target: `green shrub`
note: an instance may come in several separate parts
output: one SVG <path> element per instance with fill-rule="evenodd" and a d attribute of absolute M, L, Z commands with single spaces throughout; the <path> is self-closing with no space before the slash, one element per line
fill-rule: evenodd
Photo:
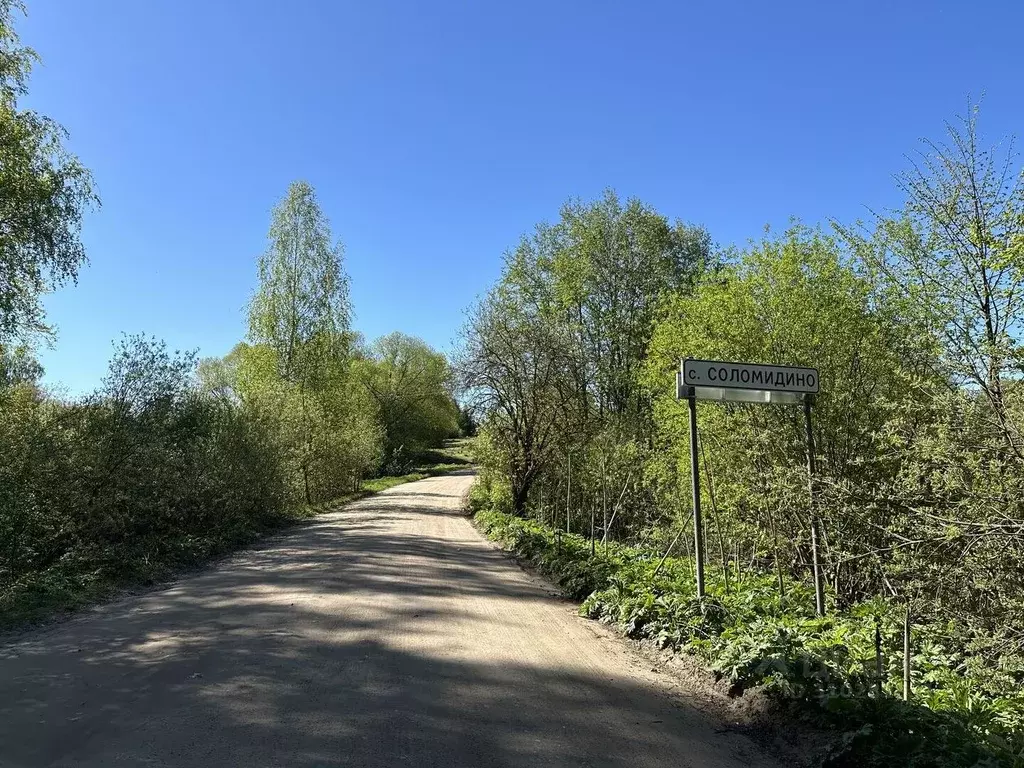
<path fill-rule="evenodd" d="M 580 536 L 560 534 L 539 523 L 484 507 L 474 519 L 486 535 L 556 582 L 568 597 L 581 601 L 580 614 L 616 626 L 629 637 L 654 641 L 661 647 L 684 651 L 701 659 L 737 695 L 755 687 L 780 700 L 801 702 L 843 734 L 822 758 L 822 765 L 838 768 L 849 766 L 966 766 L 1024 765 L 1024 694 L 984 692 L 979 680 L 969 677 L 967 659 L 935 640 L 938 628 L 928 628 L 913 657 L 915 701 L 909 704 L 896 699 L 901 687 L 901 658 L 892 652 L 885 657 L 885 696 L 877 697 L 874 637 L 876 622 L 885 637 L 895 638 L 901 622 L 892 607 L 879 602 L 867 603 L 825 618 L 813 614 L 813 592 L 808 584 L 788 584 L 785 600 L 779 596 L 774 575 L 755 572 L 732 578 L 728 593 L 722 579 L 710 575 L 705 599 L 697 599 L 693 585 L 693 564 L 686 558 L 662 558 L 656 551 L 616 544 L 597 546 L 592 557 L 590 541 Z"/>
<path fill-rule="evenodd" d="M 77 403 L 62 403 L 48 398 L 31 384 L 0 390 L 0 497 L 0 614 L 5 625 L 95 599 L 121 582 L 154 580 L 181 566 L 194 564 L 234 547 L 287 520 L 291 502 L 278 447 L 262 414 L 238 404 L 198 394 L 191 386 L 192 359 L 168 354 L 161 344 L 130 338 L 117 353 L 102 391 Z"/>

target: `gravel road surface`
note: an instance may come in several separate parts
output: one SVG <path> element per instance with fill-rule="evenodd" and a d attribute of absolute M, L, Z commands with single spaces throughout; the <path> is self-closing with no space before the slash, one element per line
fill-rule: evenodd
<path fill-rule="evenodd" d="M 65 622 L 10 638 L 0 647 L 0 766 L 193 766 L 197 768 L 276 766 L 597 766 L 734 768 L 772 765 L 749 741 L 671 696 L 665 681 L 608 631 L 582 619 L 542 581 L 523 572 L 477 533 L 459 507 L 473 477 L 469 471 L 407 484 L 350 505 L 165 588 L 115 602 Z"/>

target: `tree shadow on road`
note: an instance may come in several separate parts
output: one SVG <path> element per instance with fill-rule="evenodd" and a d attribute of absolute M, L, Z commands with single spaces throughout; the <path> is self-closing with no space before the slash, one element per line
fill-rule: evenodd
<path fill-rule="evenodd" d="M 0 766 L 156 765 L 167 766 L 628 766 L 734 765 L 759 762 L 754 756 L 734 761 L 748 746 L 738 736 L 717 734 L 713 724 L 626 675 L 602 676 L 581 663 L 568 666 L 539 657 L 516 623 L 513 608 L 551 606 L 546 591 L 526 578 L 509 578 L 513 565 L 477 537 L 462 520 L 458 532 L 446 538 L 405 533 L 388 519 L 423 513 L 406 506 L 370 508 L 344 522 L 315 523 L 167 589 L 123 601 L 61 625 L 27 634 L 0 651 Z M 484 633 L 501 633 L 497 656 L 474 652 L 493 638 Z M 472 597 L 486 598 L 487 616 L 481 616 Z"/>

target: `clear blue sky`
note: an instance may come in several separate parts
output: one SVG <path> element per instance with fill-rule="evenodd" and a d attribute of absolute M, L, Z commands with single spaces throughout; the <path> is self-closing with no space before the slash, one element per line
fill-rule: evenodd
<path fill-rule="evenodd" d="M 29 17 L 19 24 L 20 35 L 44 57 L 31 82 L 30 105 L 61 121 L 71 133 L 70 146 L 94 172 L 104 206 L 86 221 L 84 234 L 91 260 L 77 287 L 64 288 L 46 301 L 60 339 L 43 357 L 48 381 L 86 392 L 101 379 L 113 340 L 123 331 L 155 334 L 177 347 L 224 355 L 245 333 L 243 308 L 255 285 L 255 259 L 264 246 L 269 210 L 294 178 L 309 179 L 346 250 L 358 327 L 369 339 L 397 328 L 446 349 L 455 339 L 465 308 L 496 278 L 504 250 L 572 195 L 592 199 L 607 187 L 645 200 L 670 217 L 705 224 L 719 244 L 741 243 L 796 216 L 807 222 L 854 218 L 897 201 L 891 178 L 921 137 L 941 135 L 942 121 L 964 111 L 968 93 L 986 92 L 982 128 L 993 138 L 1024 130 L 1024 83 L 1020 45 L 1024 5 L 1018 2 L 525 2 L 246 2 L 175 0 L 29 0 Z"/>

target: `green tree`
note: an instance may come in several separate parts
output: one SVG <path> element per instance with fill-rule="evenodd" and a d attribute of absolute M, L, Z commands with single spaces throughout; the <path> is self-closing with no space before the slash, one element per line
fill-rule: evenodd
<path fill-rule="evenodd" d="M 946 620 L 954 618 L 965 632 L 960 641 L 973 647 L 973 652 L 1002 666 L 1024 646 L 1024 601 L 1019 600 L 1024 553 L 1019 545 L 1024 469 L 1024 391 L 1021 387 L 1021 325 L 1024 320 L 1024 173 L 1011 141 L 989 148 L 979 132 L 979 110 L 975 106 L 966 116 L 946 125 L 945 141 L 926 141 L 908 169 L 896 178 L 906 200 L 901 210 L 877 217 L 870 233 L 859 227 L 840 228 L 883 291 L 902 304 L 902 320 L 927 326 L 938 343 L 935 366 L 947 384 L 932 397 L 930 411 L 915 436 L 896 451 L 899 470 L 855 507 L 867 507 L 876 522 L 885 521 L 891 551 L 887 554 L 889 587 L 914 600 L 919 610 Z"/>
<path fill-rule="evenodd" d="M 891 304 L 832 237 L 797 226 L 781 237 L 762 241 L 723 270 L 703 280 L 692 295 L 678 295 L 668 305 L 653 337 L 645 381 L 654 395 L 658 448 L 647 464 L 648 480 L 660 489 L 662 508 L 686 494 L 690 481 L 687 413 L 674 398 L 674 372 L 685 357 L 810 366 L 820 369 L 821 393 L 813 410 L 830 584 L 842 595 L 856 597 L 877 588 L 881 578 L 874 559 L 846 560 L 887 546 L 886 521 L 873 507 L 858 507 L 849 502 L 890 478 L 898 468 L 897 450 L 914 437 L 917 418 L 930 416 L 929 401 L 943 382 L 934 376 L 927 337 L 899 316 L 900 304 Z M 728 539 L 723 548 L 772 553 L 783 569 L 803 572 L 809 563 L 809 515 L 802 415 L 798 407 L 773 405 L 701 404 L 699 414 L 704 455 L 698 457 L 712 481 L 705 480 L 706 507 L 711 513 L 712 547 L 720 546 L 719 535 Z"/>
<path fill-rule="evenodd" d="M 79 235 L 83 215 L 90 205 L 97 203 L 90 174 L 77 159 L 63 147 L 68 133 L 54 120 L 19 106 L 19 99 L 26 94 L 28 77 L 37 57 L 34 51 L 21 45 L 13 28 L 13 14 L 23 6 L 15 0 L 0 0 L 0 345 L 11 343 L 10 338 L 48 332 L 40 296 L 65 282 L 74 280 L 86 257 Z"/>
<path fill-rule="evenodd" d="M 200 359 L 197 370 L 197 377 L 200 389 L 205 393 L 228 401 L 240 402 L 243 394 L 239 387 L 239 367 L 248 349 L 248 345 L 243 342 L 236 345 L 229 354 L 222 358 L 213 357 Z"/>
<path fill-rule="evenodd" d="M 349 467 L 340 464 L 329 470 L 330 456 L 336 458 L 339 447 L 329 427 L 339 421 L 332 409 L 342 405 L 338 390 L 346 386 L 351 341 L 349 283 L 342 264 L 343 250 L 340 243 L 333 243 L 330 228 L 309 183 L 295 181 L 272 214 L 268 248 L 259 261 L 259 286 L 249 306 L 249 338 L 254 343 L 247 356 L 247 370 L 263 372 L 264 384 L 250 388 L 250 392 L 272 393 L 282 428 L 299 468 L 303 493 L 307 503 L 330 494 L 339 487 L 338 477 L 349 474 Z"/>
<path fill-rule="evenodd" d="M 586 408 L 596 410 L 598 418 L 624 419 L 633 422 L 644 412 L 646 399 L 639 389 L 637 375 L 646 355 L 656 309 L 663 296 L 687 290 L 711 261 L 710 238 L 704 230 L 679 223 L 672 225 L 667 219 L 635 198 L 622 204 L 614 192 L 608 191 L 600 200 L 589 203 L 571 202 L 563 206 L 559 223 L 547 240 L 552 252 L 540 253 L 536 262 L 542 280 L 550 283 L 556 309 L 573 338 L 580 374 L 579 390 Z M 518 273 L 514 269 L 508 278 L 516 279 Z"/>
<path fill-rule="evenodd" d="M 906 200 L 902 210 L 891 216 L 879 216 L 875 230 L 868 238 L 852 227 L 842 229 L 863 260 L 877 271 L 891 293 L 903 297 L 907 309 L 928 325 L 942 342 L 943 361 L 954 382 L 979 388 L 988 402 L 995 431 L 1018 460 L 1024 458 L 1020 427 L 1008 408 L 1006 379 L 1019 377 L 1022 369 L 1019 330 L 1024 319 L 1024 169 L 1017 168 L 1011 141 L 1004 150 L 984 147 L 978 128 L 977 107 L 957 124 L 947 124 L 947 143 L 927 141 L 909 170 L 896 177 Z"/>
<path fill-rule="evenodd" d="M 625 495 L 623 489 L 638 480 L 637 459 L 650 437 L 650 398 L 639 379 L 660 302 L 671 292 L 685 292 L 712 263 L 710 237 L 700 228 L 674 224 L 635 198 L 622 203 L 610 190 L 599 201 L 566 203 L 556 224 L 539 226 L 509 254 L 498 286 L 474 315 L 468 330 L 470 357 L 492 358 L 491 371 L 474 362 L 469 381 L 482 381 L 491 430 L 501 429 L 502 438 L 489 439 L 490 457 L 505 454 L 504 463 L 532 481 L 513 481 L 514 504 L 527 504 L 523 493 L 553 498 L 556 493 L 575 493 L 578 505 L 601 509 L 601 516 L 626 527 L 640 524 L 652 507 L 643 491 Z M 552 429 L 516 426 L 529 413 L 553 425 Z M 540 392 L 561 405 L 553 410 L 538 397 Z M 587 530 L 588 516 L 584 513 L 581 527 Z"/>
<path fill-rule="evenodd" d="M 452 394 L 453 382 L 452 373 L 445 357 L 432 349 L 422 340 L 396 332 L 378 339 L 371 348 L 369 358 L 361 368 L 361 379 L 376 406 L 377 413 L 384 432 L 383 460 L 388 472 L 397 472 L 401 465 L 421 451 L 456 433 L 458 429 L 458 409 Z"/>
<path fill-rule="evenodd" d="M 42 376 L 44 370 L 34 355 L 31 348 L 26 345 L 8 346 L 0 345 L 0 389 L 23 383 L 37 383 Z"/>
<path fill-rule="evenodd" d="M 466 437 L 472 437 L 476 436 L 478 427 L 475 414 L 473 413 L 473 409 L 468 406 L 462 406 L 459 408 L 458 421 L 459 431 L 461 436 Z"/>
<path fill-rule="evenodd" d="M 349 280 L 343 268 L 343 248 L 340 242 L 333 242 L 329 224 L 318 204 L 313 188 L 306 182 L 298 181 L 291 184 L 285 197 L 273 210 L 267 249 L 259 261 L 259 287 L 249 306 L 249 337 L 253 342 L 269 346 L 276 354 L 281 378 L 305 386 L 313 383 L 323 374 L 332 359 L 345 355 L 350 338 L 349 327 L 352 313 L 349 296 Z"/>
<path fill-rule="evenodd" d="M 460 388 L 476 411 L 484 414 L 485 442 L 493 459 L 492 469 L 510 486 L 511 504 L 516 514 L 525 514 L 531 490 L 555 457 L 562 430 L 570 425 L 575 408 L 567 334 L 539 307 L 535 297 L 517 281 L 502 281 L 472 311 L 463 331 L 462 345 L 456 358 Z M 534 240 L 524 239 L 517 250 L 507 257 L 507 270 L 531 256 L 538 241 L 545 233 L 541 229 Z"/>

